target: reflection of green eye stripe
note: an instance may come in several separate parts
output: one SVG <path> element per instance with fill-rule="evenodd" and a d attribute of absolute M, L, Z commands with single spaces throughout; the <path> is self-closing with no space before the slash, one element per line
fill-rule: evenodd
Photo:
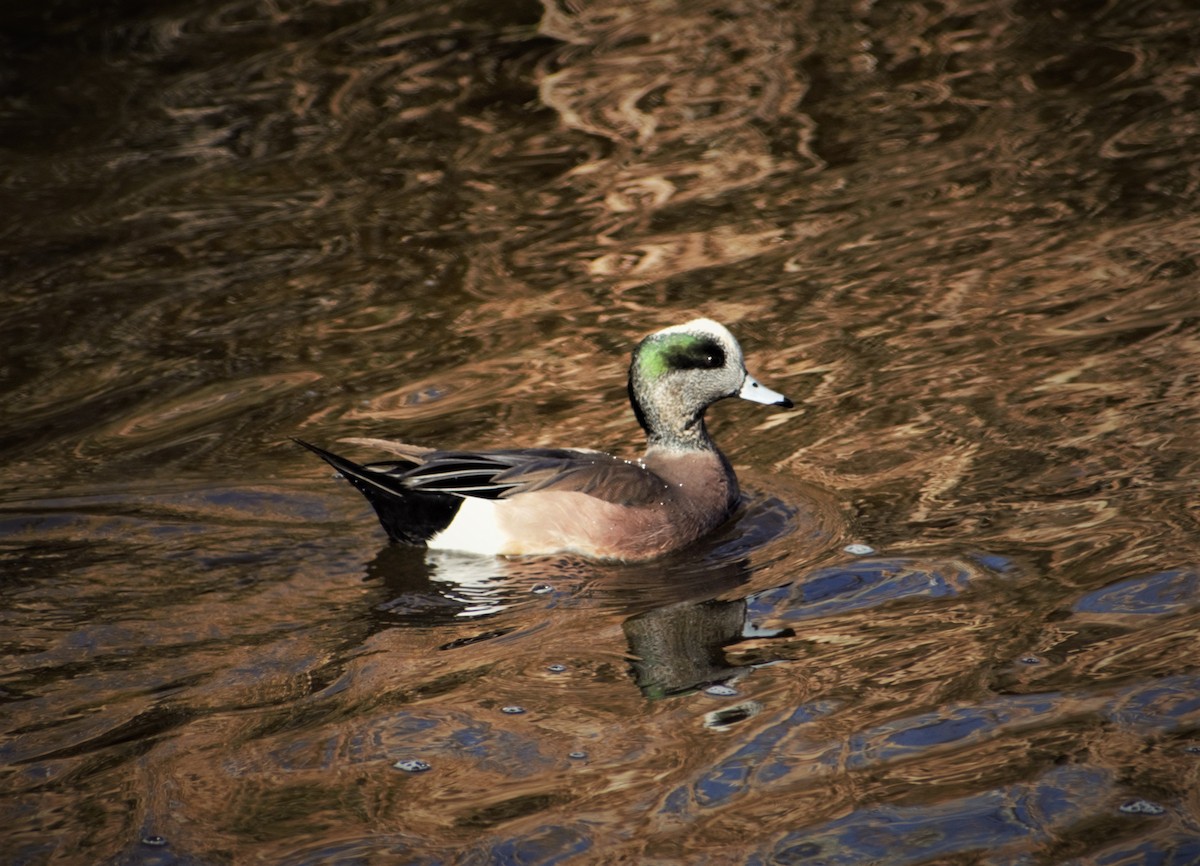
<path fill-rule="evenodd" d="M 646 345 L 639 359 L 639 365 L 645 374 L 651 377 L 657 377 L 664 374 L 670 369 L 680 370 L 687 369 L 716 369 L 725 365 L 725 353 L 721 346 L 712 339 L 689 334 L 669 334 Z"/>

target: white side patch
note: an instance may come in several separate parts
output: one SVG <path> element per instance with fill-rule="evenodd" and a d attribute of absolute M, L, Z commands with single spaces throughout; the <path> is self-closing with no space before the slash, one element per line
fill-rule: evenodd
<path fill-rule="evenodd" d="M 504 552 L 510 540 L 500 527 L 497 512 L 499 502 L 475 497 L 464 497 L 462 504 L 451 523 L 442 531 L 428 540 L 427 545 L 430 549 L 451 550 L 487 555 L 497 555 Z"/>

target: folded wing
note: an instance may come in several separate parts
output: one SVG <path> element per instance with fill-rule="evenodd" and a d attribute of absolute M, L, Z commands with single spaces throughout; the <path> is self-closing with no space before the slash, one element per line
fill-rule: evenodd
<path fill-rule="evenodd" d="M 573 449 L 525 449 L 478 452 L 433 452 L 421 455 L 422 464 L 403 468 L 392 464 L 373 464 L 368 466 L 401 476 L 405 487 L 415 490 L 492 499 L 506 499 L 520 494 L 544 491 L 578 492 L 615 504 L 630 506 L 648 505 L 662 500 L 669 487 L 661 478 L 641 465 L 599 452 Z"/>

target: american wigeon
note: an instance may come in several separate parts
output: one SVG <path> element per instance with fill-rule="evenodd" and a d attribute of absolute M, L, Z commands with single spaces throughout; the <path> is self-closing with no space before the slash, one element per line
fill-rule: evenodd
<path fill-rule="evenodd" d="M 573 552 L 600 559 L 645 560 L 689 544 L 727 520 L 737 504 L 739 489 L 732 467 L 709 436 L 703 419 L 708 405 L 734 395 L 759 403 L 791 408 L 788 398 L 761 385 L 747 373 L 739 343 L 725 327 L 706 318 L 659 330 L 642 340 L 633 353 L 627 386 L 633 410 L 647 437 L 647 450 L 637 462 L 586 449 L 548 448 L 484 451 L 442 451 L 390 442 L 387 449 L 402 459 L 361 465 L 296 439 L 332 465 L 369 500 L 392 541 L 488 555 L 523 555 Z"/>

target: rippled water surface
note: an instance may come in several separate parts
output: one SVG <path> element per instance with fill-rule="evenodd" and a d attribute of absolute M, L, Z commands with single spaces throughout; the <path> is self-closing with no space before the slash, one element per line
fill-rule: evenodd
<path fill-rule="evenodd" d="M 1200 861 L 1200 436 L 1200 14 L 1190 2 L 955 2 L 490 2 L 15 0 L 0 10 L 0 445 L 0 860 L 7 864 L 1053 864 L 1193 866 Z M 581 445 L 636 455 L 640 435 L 624 397 L 628 350 L 644 333 L 703 313 L 739 334 L 756 377 L 796 400 L 795 411 L 721 403 L 709 425 L 739 471 L 747 499 L 736 520 L 693 549 L 644 565 L 595 564 L 569 557 L 504 561 L 389 547 L 363 499 L 288 439 L 295 434 L 367 460 L 371 448 L 338 440 L 384 437 L 444 446 Z"/>

